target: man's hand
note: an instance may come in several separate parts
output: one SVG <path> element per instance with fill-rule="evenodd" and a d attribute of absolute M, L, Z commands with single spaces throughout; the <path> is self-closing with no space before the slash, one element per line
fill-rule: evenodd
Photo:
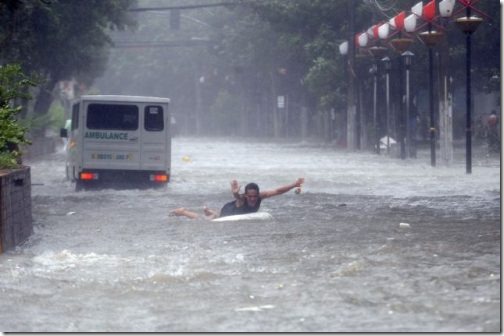
<path fill-rule="evenodd" d="M 239 195 L 240 190 L 240 186 L 236 180 L 232 180 L 231 183 L 231 190 L 234 196 Z"/>
<path fill-rule="evenodd" d="M 295 187 L 299 187 L 298 188 L 302 186 L 303 183 L 304 185 L 304 178 L 298 178 L 296 182 L 295 183 Z"/>
<path fill-rule="evenodd" d="M 272 190 L 261 191 L 260 195 L 262 199 L 286 193 L 294 188 L 300 188 L 304 182 L 304 178 L 298 178 L 295 182 Z"/>

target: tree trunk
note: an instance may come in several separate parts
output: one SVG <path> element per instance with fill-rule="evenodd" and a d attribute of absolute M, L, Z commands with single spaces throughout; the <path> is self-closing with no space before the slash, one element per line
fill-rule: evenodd
<path fill-rule="evenodd" d="M 46 84 L 41 86 L 39 91 L 36 97 L 34 107 L 34 113 L 37 117 L 45 114 L 48 112 L 53 100 L 53 91 L 56 85 L 57 81 L 55 80 L 49 80 Z"/>
<path fill-rule="evenodd" d="M 36 96 L 33 111 L 33 117 L 39 117 L 47 114 L 53 101 L 53 91 L 58 81 L 53 79 L 49 79 L 46 83 L 40 86 L 40 90 Z M 37 136 L 43 136 L 45 132 L 46 125 L 42 125 L 40 128 L 31 130 L 32 136 L 36 137 Z"/>

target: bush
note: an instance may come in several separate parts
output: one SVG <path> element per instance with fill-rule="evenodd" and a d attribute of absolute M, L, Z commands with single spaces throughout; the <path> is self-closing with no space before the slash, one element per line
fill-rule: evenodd
<path fill-rule="evenodd" d="M 29 99 L 28 88 L 35 85 L 34 81 L 23 74 L 19 65 L 15 64 L 0 66 L 0 169 L 11 169 L 19 166 L 21 154 L 19 148 L 21 144 L 30 144 L 26 137 L 27 128 L 21 125 L 15 117 L 21 110 L 21 106 L 16 106 L 16 102 L 22 99 Z"/>

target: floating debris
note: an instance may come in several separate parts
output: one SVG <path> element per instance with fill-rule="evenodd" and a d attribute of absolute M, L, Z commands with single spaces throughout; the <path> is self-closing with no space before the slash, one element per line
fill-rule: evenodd
<path fill-rule="evenodd" d="M 275 308 L 275 306 L 273 305 L 262 305 L 260 306 L 256 306 L 244 307 L 235 309 L 236 312 L 258 312 Z"/>

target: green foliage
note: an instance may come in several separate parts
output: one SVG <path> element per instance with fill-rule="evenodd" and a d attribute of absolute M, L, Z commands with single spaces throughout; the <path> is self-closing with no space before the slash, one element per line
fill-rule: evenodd
<path fill-rule="evenodd" d="M 102 73 L 108 58 L 108 49 L 111 45 L 111 41 L 108 35 L 109 31 L 134 26 L 134 22 L 127 14 L 127 9 L 133 4 L 134 0 L 40 1 L 25 1 L 12 0 L 0 2 L 0 60 L 4 63 L 18 62 L 25 73 L 38 73 L 44 80 L 41 84 L 41 89 L 35 99 L 34 109 L 36 114 L 46 114 L 52 102 L 51 93 L 58 81 L 76 78 L 79 82 L 90 85 L 96 77 Z"/>
<path fill-rule="evenodd" d="M 60 128 L 64 127 L 66 119 L 65 118 L 65 111 L 63 106 L 62 106 L 60 101 L 54 101 L 49 111 L 49 125 L 54 131 L 58 131 Z"/>
<path fill-rule="evenodd" d="M 337 91 L 334 89 L 335 85 L 335 78 L 337 78 L 337 67 L 334 61 L 319 57 L 313 63 L 306 76 L 305 81 L 307 88 L 312 92 L 319 95 L 319 102 L 318 104 L 321 109 L 326 110 L 338 104 L 338 99 L 343 98 L 336 95 Z"/>
<path fill-rule="evenodd" d="M 302 0 L 286 1 L 276 0 L 256 3 L 252 6 L 258 12 L 260 17 L 271 25 L 273 30 L 281 32 L 279 41 L 295 41 L 295 43 L 285 45 L 286 54 L 291 64 L 297 64 L 297 74 L 303 85 L 299 90 L 310 94 L 315 102 L 315 108 L 327 109 L 333 107 L 338 107 L 344 103 L 343 97 L 337 93 L 339 87 L 344 86 L 342 70 L 339 65 L 341 60 L 338 56 L 338 42 L 346 38 L 342 29 L 347 21 L 347 0 L 328 1 L 320 0 L 308 1 Z"/>
<path fill-rule="evenodd" d="M 277 95 L 288 94 L 292 115 L 300 115 L 300 107 L 306 107 L 310 114 L 316 115 L 317 109 L 342 111 L 346 101 L 346 92 L 351 76 L 356 75 L 363 91 L 368 93 L 373 80 L 368 71 L 373 61 L 371 57 L 357 59 L 351 72 L 347 72 L 338 45 L 355 33 L 363 32 L 375 24 L 386 21 L 403 10 L 408 11 L 418 0 L 385 1 L 353 0 L 237 0 L 237 6 L 209 8 L 182 12 L 180 31 L 169 30 L 169 12 L 138 15 L 138 28 L 134 35 L 115 35 L 116 40 L 157 41 L 189 40 L 193 37 L 208 39 L 208 46 L 167 48 L 114 49 L 106 78 L 98 80 L 103 93 L 148 94 L 171 97 L 173 101 L 172 109 L 181 123 L 187 122 L 190 128 L 194 121 L 197 100 L 203 104 L 203 125 L 215 124 L 225 130 L 225 123 L 240 124 L 240 115 L 246 115 L 246 122 L 262 124 L 267 129 Z M 495 92 L 500 90 L 500 28 L 499 3 L 495 1 L 479 1 L 476 7 L 493 16 L 492 20 L 486 20 L 475 34 L 473 40 L 473 80 L 476 88 Z M 458 88 L 465 85 L 465 39 L 452 22 L 447 22 L 446 40 L 450 53 L 448 74 L 454 77 L 454 85 Z M 428 88 L 428 71 L 427 48 L 415 37 L 415 42 L 411 47 L 415 55 L 411 78 L 415 92 Z M 400 86 L 398 77 L 399 55 L 391 51 L 389 55 L 393 61 L 392 89 Z M 139 0 L 139 7 L 164 5 L 163 0 Z M 201 100 L 196 99 L 196 86 L 200 77 L 206 78 L 201 87 Z M 350 28 L 350 9 L 355 9 L 355 26 Z M 367 113 L 369 97 L 364 94 L 362 109 Z M 184 0 L 189 4 L 202 4 L 201 0 Z M 231 108 L 224 107 L 232 100 L 236 101 Z M 224 112 L 233 110 L 231 114 L 224 116 Z M 441 46 L 436 46 L 437 53 Z"/>
<path fill-rule="evenodd" d="M 270 24 L 272 29 L 280 33 L 280 39 L 295 39 L 302 48 L 302 52 L 296 47 L 285 48 L 291 56 L 301 61 L 304 87 L 316 103 L 317 108 L 341 107 L 346 102 L 342 90 L 346 85 L 342 60 L 337 47 L 344 40 L 348 40 L 349 35 L 367 30 L 372 25 L 386 21 L 403 10 L 408 11 L 418 0 L 385 1 L 325 0 L 295 0 L 289 1 L 271 0 L 254 2 L 253 6 L 261 18 Z M 500 84 L 501 30 L 500 5 L 498 1 L 481 1 L 475 7 L 488 15 L 477 31 L 473 35 L 472 42 L 473 86 L 479 90 L 485 92 L 500 92 Z M 450 54 L 447 73 L 454 78 L 454 89 L 465 88 L 465 36 L 459 31 L 452 19 L 443 22 L 446 28 L 445 35 L 446 44 L 437 46 L 436 53 L 442 48 L 449 48 Z M 428 72 L 427 48 L 415 38 L 416 42 L 411 47 L 416 56 L 411 76 L 416 90 L 427 90 Z M 357 66 L 353 71 L 360 72 L 359 81 L 370 83 L 371 76 Z M 349 6 L 355 6 L 355 28 L 349 27 Z M 393 51 L 389 53 L 395 64 L 398 57 Z M 461 10 L 461 5 L 458 1 L 456 11 Z M 460 12 L 457 17 L 465 14 Z M 357 62 L 362 64 L 362 59 Z"/>
<path fill-rule="evenodd" d="M 21 66 L 18 64 L 8 64 L 0 67 L 0 106 L 5 106 L 14 100 L 19 99 L 27 99 L 31 96 L 27 93 L 26 89 L 32 86 L 35 86 L 36 84 L 35 80 L 24 75 L 21 70 Z"/>
<path fill-rule="evenodd" d="M 27 142 L 25 137 L 26 129 L 22 126 L 16 121 L 15 116 L 21 109 L 19 108 L 13 108 L 7 104 L 0 107 L 0 148 L 2 152 L 11 152 L 15 156 L 21 155 L 17 149 L 14 149 L 16 146 Z"/>
<path fill-rule="evenodd" d="M 8 60 L 16 56 L 22 64 L 23 68 L 31 71 L 36 70 L 45 74 L 49 77 L 57 76 L 65 79 L 73 76 L 97 74 L 106 59 L 105 47 L 111 43 L 107 33 L 107 29 L 123 29 L 132 23 L 125 14 L 125 10 L 131 5 L 132 1 L 112 0 L 103 1 L 99 0 L 88 0 L 86 1 L 33 1 L 21 2 L 17 10 L 11 11 L 0 5 L 0 16 L 6 24 L 0 27 L 1 36 L 6 36 L 1 45 L 3 50 L 0 54 L 3 58 Z"/>
<path fill-rule="evenodd" d="M 0 169 L 15 169 L 19 167 L 17 156 L 12 153 L 8 152 L 0 152 Z"/>
<path fill-rule="evenodd" d="M 29 97 L 26 93 L 28 88 L 36 84 L 33 80 L 27 77 L 22 73 L 19 65 L 15 64 L 13 65 L 5 65 L 0 67 L 0 168 L 14 168 L 18 159 L 21 154 L 19 150 L 20 145 L 30 143 L 26 138 L 27 128 L 23 126 L 17 121 L 16 116 L 21 110 L 21 106 L 15 106 L 15 102 L 21 99 L 28 99 Z"/>

